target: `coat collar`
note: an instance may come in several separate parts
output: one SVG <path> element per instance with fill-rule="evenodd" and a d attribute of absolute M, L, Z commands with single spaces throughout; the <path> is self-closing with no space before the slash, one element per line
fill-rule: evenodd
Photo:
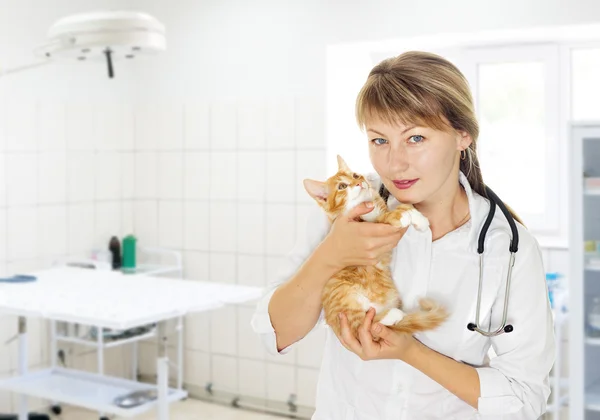
<path fill-rule="evenodd" d="M 479 235 L 489 212 L 490 205 L 488 200 L 473 190 L 468 180 L 461 170 L 459 172 L 459 181 L 463 187 L 467 195 L 471 217 L 469 224 L 469 240 L 468 247 L 470 252 L 476 253 L 477 251 Z"/>

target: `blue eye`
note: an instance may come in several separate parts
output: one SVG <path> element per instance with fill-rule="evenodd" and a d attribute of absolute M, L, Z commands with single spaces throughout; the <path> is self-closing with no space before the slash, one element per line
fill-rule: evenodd
<path fill-rule="evenodd" d="M 384 143 L 384 142 L 388 142 L 384 139 L 380 138 L 376 138 L 371 141 L 378 145 L 380 145 Z"/>
<path fill-rule="evenodd" d="M 423 136 L 419 135 L 414 135 L 409 138 L 411 139 L 415 139 L 414 143 L 419 143 L 423 141 Z"/>

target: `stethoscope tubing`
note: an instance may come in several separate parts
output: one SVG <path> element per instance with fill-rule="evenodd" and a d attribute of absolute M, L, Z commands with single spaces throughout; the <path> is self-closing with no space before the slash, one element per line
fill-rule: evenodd
<path fill-rule="evenodd" d="M 476 323 L 468 323 L 467 329 L 477 332 L 487 337 L 491 337 L 506 333 L 512 332 L 514 328 L 511 324 L 507 325 L 507 319 L 510 287 L 515 258 L 518 249 L 519 237 L 517 227 L 514 219 L 505 205 L 502 201 L 494 192 L 491 188 L 485 186 L 486 195 L 489 201 L 490 207 L 488 214 L 478 238 L 478 246 L 477 251 L 479 255 L 479 278 L 478 293 L 476 311 Z M 509 247 L 510 252 L 505 293 L 501 326 L 494 331 L 486 331 L 480 328 L 479 323 L 480 318 L 481 298 L 483 278 L 483 256 L 486 236 L 488 230 L 495 215 L 496 206 L 500 207 L 511 229 L 511 241 Z M 386 202 L 389 196 L 389 192 L 382 183 L 379 190 L 379 194 Z"/>

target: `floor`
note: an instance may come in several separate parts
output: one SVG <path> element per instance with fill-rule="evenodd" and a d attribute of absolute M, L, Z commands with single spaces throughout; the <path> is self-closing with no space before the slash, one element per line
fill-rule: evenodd
<path fill-rule="evenodd" d="M 284 417 L 277 416 L 228 407 L 221 405 L 199 401 L 191 399 L 171 404 L 170 416 L 170 420 L 282 420 Z M 99 420 L 98 413 L 74 407 L 63 407 L 63 413 L 59 416 L 52 416 L 53 419 L 60 420 Z M 134 420 L 156 420 L 156 414 L 153 410 L 143 415 L 132 419 Z M 121 420 L 121 417 L 109 417 L 115 420 Z"/>
<path fill-rule="evenodd" d="M 170 420 L 275 420 L 290 419 L 286 417 L 272 415 L 228 407 L 223 405 L 210 403 L 192 399 L 187 400 L 171 404 L 170 416 Z M 50 419 L 57 420 L 99 420 L 98 413 L 74 407 L 63 407 L 63 413 L 59 416 L 52 415 Z M 144 415 L 131 419 L 134 420 L 156 420 L 155 412 L 151 411 Z M 564 407 L 558 419 L 563 420 L 568 419 L 568 407 Z M 554 420 L 553 414 L 547 414 L 541 417 L 543 419 Z M 111 420 L 123 420 L 123 417 L 110 417 Z"/>
<path fill-rule="evenodd" d="M 289 419 L 289 417 L 278 416 L 238 409 L 233 408 L 222 405 L 204 402 L 192 399 L 189 399 L 184 401 L 171 404 L 170 420 L 276 420 Z M 68 406 L 60 416 L 52 416 L 51 418 L 57 420 L 99 420 L 98 413 L 76 408 L 70 408 Z M 139 417 L 134 418 L 131 420 L 156 420 L 155 413 L 151 411 Z M 563 420 L 568 419 L 568 409 L 565 407 L 558 419 Z M 553 414 L 547 414 L 541 418 L 550 420 L 554 419 Z M 124 418 L 118 417 L 111 417 L 111 420 L 121 420 Z"/>

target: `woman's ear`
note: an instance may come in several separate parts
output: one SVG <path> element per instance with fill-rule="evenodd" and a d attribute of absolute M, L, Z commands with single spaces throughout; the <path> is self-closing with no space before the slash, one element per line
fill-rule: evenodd
<path fill-rule="evenodd" d="M 460 130 L 462 131 L 457 131 L 457 151 L 461 151 L 465 150 L 469 148 L 472 142 L 472 138 L 470 134 L 468 132 L 464 131 Z"/>

